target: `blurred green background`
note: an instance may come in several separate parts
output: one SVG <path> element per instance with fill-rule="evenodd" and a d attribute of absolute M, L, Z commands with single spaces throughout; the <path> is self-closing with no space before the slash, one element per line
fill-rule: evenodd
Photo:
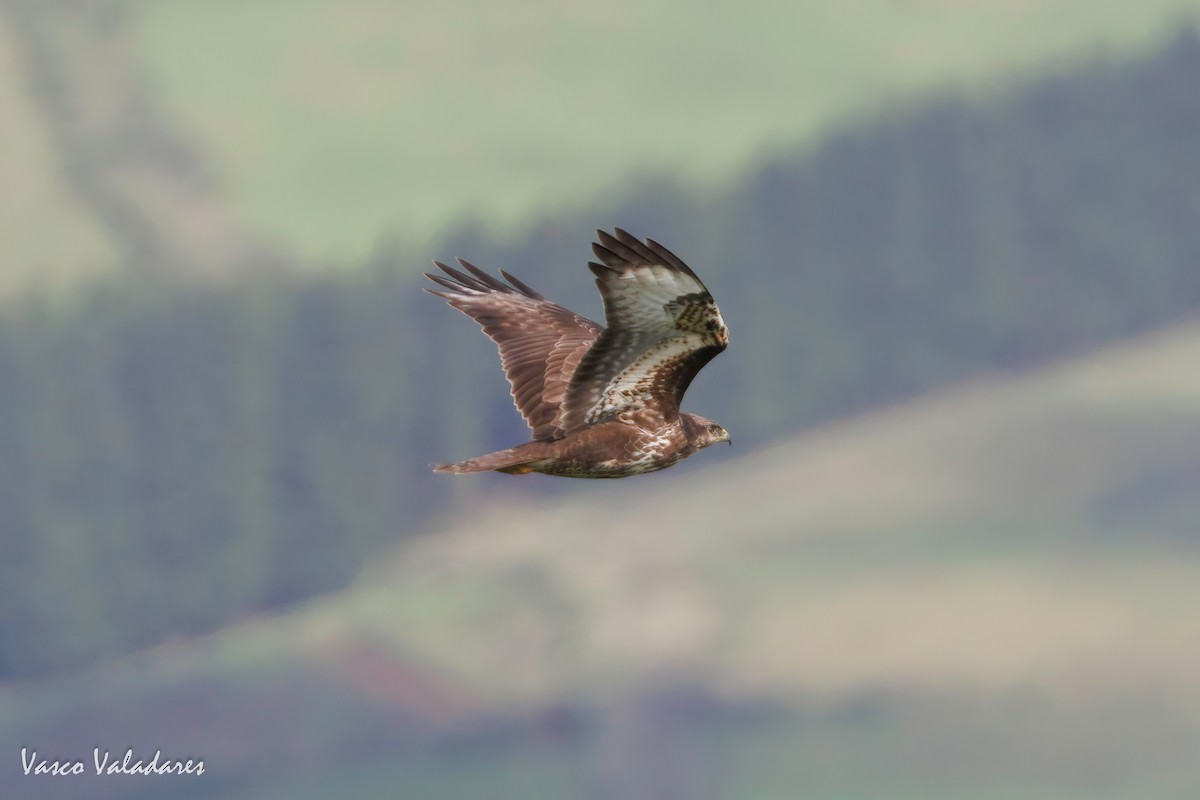
<path fill-rule="evenodd" d="M 0 12 L 0 796 L 22 798 L 743 798 L 1195 798 L 1200 790 L 1200 209 L 1200 2 L 862 0 L 838 4 L 617 3 L 605 6 L 304 0 L 3 0 Z M 734 344 L 695 381 L 685 406 L 725 424 L 738 445 L 636 481 L 582 483 L 495 475 L 435 479 L 428 466 L 523 440 L 493 349 L 467 321 L 419 291 L 429 259 L 462 256 L 489 269 L 504 267 L 564 305 L 601 316 L 585 263 L 595 228 L 616 225 L 663 242 L 696 268 L 720 302 Z M 205 760 L 204 776 L 24 776 L 20 749 L 91 766 L 92 749 Z"/>

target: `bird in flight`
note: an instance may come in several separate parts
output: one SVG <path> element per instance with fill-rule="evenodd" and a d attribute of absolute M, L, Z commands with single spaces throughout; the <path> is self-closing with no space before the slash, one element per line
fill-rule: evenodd
<path fill-rule="evenodd" d="M 529 442 L 460 462 L 434 466 L 434 472 L 459 474 L 493 470 L 513 474 L 538 473 L 577 478 L 620 478 L 664 469 L 714 443 L 731 441 L 726 429 L 709 419 L 679 410 L 682 397 L 698 372 L 728 345 L 728 331 L 713 298 L 698 277 L 683 261 L 652 239 L 642 242 L 618 227 L 612 235 L 600 230 L 593 251 L 601 263 L 589 262 L 602 298 L 607 328 L 550 301 L 502 269 L 505 282 L 458 258 L 464 272 L 434 261 L 444 275 L 425 274 L 442 289 L 426 288 L 478 322 L 486 335 L 497 344 L 514 403 L 533 432 Z"/>

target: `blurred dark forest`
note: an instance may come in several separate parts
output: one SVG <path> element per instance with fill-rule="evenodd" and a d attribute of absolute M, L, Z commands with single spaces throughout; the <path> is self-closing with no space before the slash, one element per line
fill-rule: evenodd
<path fill-rule="evenodd" d="M 815 151 L 776 154 L 736 185 L 706 195 L 674 176 L 646 176 L 625 197 L 557 213 L 515 240 L 500 241 L 468 225 L 428 253 L 385 242 L 366 266 L 337 276 L 283 278 L 286 258 L 257 243 L 237 250 L 238 264 L 269 263 L 271 275 L 198 284 L 167 264 L 175 252 L 147 234 L 138 209 L 104 194 L 105 176 L 76 161 L 79 178 L 141 244 L 127 249 L 128 274 L 69 302 L 39 301 L 4 310 L 0 348 L 0 681 L 69 670 L 173 636 L 210 630 L 238 615 L 278 607 L 345 584 L 373 556 L 476 487 L 512 487 L 505 476 L 466 486 L 429 473 L 428 462 L 463 457 L 524 439 L 525 431 L 507 399 L 494 351 L 467 320 L 419 291 L 428 259 L 462 256 L 487 269 L 507 268 L 547 295 L 594 318 L 600 309 L 584 265 L 593 228 L 618 225 L 665 243 L 696 268 L 716 295 L 732 330 L 733 346 L 698 380 L 687 407 L 725 423 L 740 448 L 756 446 L 808 425 L 913 395 L 983 371 L 1025 367 L 1188 317 L 1200 305 L 1200 41 L 1188 34 L 1149 60 L 1096 65 L 1040 81 L 984 104 L 934 98 L 920 108 L 832 134 Z M 38 89 L 51 103 L 73 79 L 61 75 Z M 519 485 L 523 493 L 564 490 L 536 479 Z"/>

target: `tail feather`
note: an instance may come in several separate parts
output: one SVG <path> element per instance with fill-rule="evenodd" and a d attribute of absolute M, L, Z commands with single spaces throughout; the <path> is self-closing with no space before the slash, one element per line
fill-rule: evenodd
<path fill-rule="evenodd" d="M 534 471 L 533 463 L 545 457 L 540 451 L 544 449 L 544 444 L 540 442 L 531 442 L 517 447 L 495 452 L 460 462 L 434 465 L 433 469 L 434 473 L 464 474 L 486 471 L 497 471 L 513 474 L 524 474 Z"/>

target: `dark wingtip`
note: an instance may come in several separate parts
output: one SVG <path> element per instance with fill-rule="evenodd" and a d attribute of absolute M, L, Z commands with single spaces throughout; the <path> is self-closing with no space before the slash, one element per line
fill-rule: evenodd
<path fill-rule="evenodd" d="M 430 279 L 442 285 L 460 292 L 465 291 L 488 292 L 492 287 L 470 274 L 466 274 L 435 259 L 434 264 L 447 275 L 452 283 L 447 283 L 444 277 L 429 274 Z M 462 259 L 458 259 L 459 263 L 465 266 L 469 266 Z"/>
<path fill-rule="evenodd" d="M 542 300 L 546 299 L 541 294 L 534 290 L 523 282 L 501 268 L 500 274 L 514 287 L 519 291 L 529 297 L 536 300 Z"/>
<path fill-rule="evenodd" d="M 647 237 L 646 246 L 668 266 L 674 269 L 699 280 L 698 276 L 688 267 L 686 263 L 667 248 L 655 240 Z"/>
<path fill-rule="evenodd" d="M 597 234 L 598 244 L 593 244 L 593 250 L 599 245 L 611 251 L 620 245 L 618 239 L 604 230 L 597 229 Z M 613 229 L 618 232 L 623 232 L 620 228 Z"/>
<path fill-rule="evenodd" d="M 424 273 L 425 277 L 460 294 L 466 292 L 497 292 L 510 294 L 518 292 L 534 300 L 545 300 L 543 296 L 521 281 L 503 270 L 499 272 L 511 285 L 504 282 L 464 259 L 456 258 L 461 270 L 434 259 L 433 264 L 449 278 L 430 273 Z"/>
<path fill-rule="evenodd" d="M 478 267 L 461 258 L 456 261 L 480 282 L 492 290 L 505 293 L 511 293 L 513 289 Z"/>
<path fill-rule="evenodd" d="M 440 261 L 434 260 L 433 262 L 435 266 L 447 275 L 453 280 L 457 282 L 462 282 L 466 277 L 456 269 Z M 434 275 L 427 273 L 434 280 L 442 277 Z"/>
<path fill-rule="evenodd" d="M 647 266 L 662 263 L 663 259 L 648 246 L 620 227 L 614 227 L 615 236 L 601 230 L 597 231 L 598 244 L 593 244 L 593 250 L 600 259 L 611 266 L 618 267 L 623 264 L 634 267 Z M 674 266 L 668 262 L 667 266 Z"/>
<path fill-rule="evenodd" d="M 588 266 L 591 272 L 599 278 L 604 277 L 606 274 L 617 271 L 615 269 L 607 265 L 594 262 L 588 262 Z"/>
<path fill-rule="evenodd" d="M 639 239 L 620 227 L 614 227 L 615 238 L 620 242 L 628 246 L 637 248 L 644 246 Z"/>
<path fill-rule="evenodd" d="M 470 288 L 455 280 L 438 275 L 428 273 L 424 273 L 425 277 L 442 287 L 451 291 L 457 296 L 462 296 Z M 425 289 L 433 293 L 438 294 L 449 299 L 449 296 L 437 290 Z"/>

